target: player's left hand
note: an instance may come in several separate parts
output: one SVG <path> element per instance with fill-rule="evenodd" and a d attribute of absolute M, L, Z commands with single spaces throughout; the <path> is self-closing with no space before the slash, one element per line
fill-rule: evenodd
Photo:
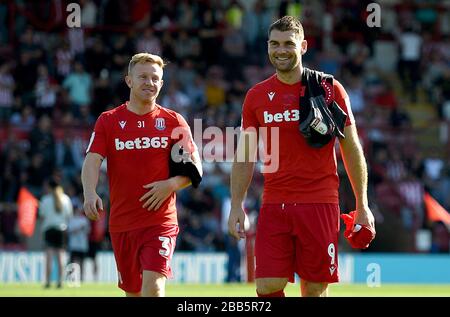
<path fill-rule="evenodd" d="M 171 179 L 166 180 L 158 181 L 142 186 L 145 188 L 150 190 L 142 196 L 139 200 L 140 202 L 145 201 L 145 203 L 141 206 L 145 209 L 149 210 L 158 210 L 159 208 L 164 202 L 175 190 L 174 185 Z"/>
<path fill-rule="evenodd" d="M 356 208 L 356 214 L 354 223 L 357 224 L 365 225 L 371 227 L 375 232 L 375 222 L 374 217 L 371 211 L 368 207 L 363 207 L 359 208 Z"/>

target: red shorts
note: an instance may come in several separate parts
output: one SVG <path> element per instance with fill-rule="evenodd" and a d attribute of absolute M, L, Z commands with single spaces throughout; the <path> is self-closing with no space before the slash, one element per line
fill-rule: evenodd
<path fill-rule="evenodd" d="M 296 204 L 266 204 L 262 206 L 258 220 L 255 246 L 256 268 L 255 274 L 257 278 L 269 278 L 273 277 L 288 278 L 290 282 L 294 282 L 294 272 L 302 279 L 309 282 L 333 283 L 339 281 L 338 266 L 339 205 L 330 203 L 304 204 Z"/>
<path fill-rule="evenodd" d="M 112 232 L 110 235 L 118 272 L 118 286 L 125 291 L 135 293 L 141 291 L 142 283 L 142 271 L 145 270 L 157 272 L 164 275 L 168 278 L 172 278 L 172 272 L 170 267 L 170 263 L 176 243 L 176 239 L 179 229 L 177 225 L 168 225 L 164 226 L 153 226 L 125 232 Z"/>

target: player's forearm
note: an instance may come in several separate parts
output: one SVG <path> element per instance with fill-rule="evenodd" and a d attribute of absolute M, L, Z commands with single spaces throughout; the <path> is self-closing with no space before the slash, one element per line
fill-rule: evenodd
<path fill-rule="evenodd" d="M 81 176 L 84 197 L 95 195 L 98 181 L 99 177 L 99 169 L 102 161 L 92 157 L 88 155 L 83 164 Z"/>
<path fill-rule="evenodd" d="M 231 186 L 231 201 L 232 207 L 239 207 L 241 206 L 248 188 L 251 182 L 254 168 L 254 162 L 236 162 L 236 160 L 233 164 L 230 178 Z"/>
<path fill-rule="evenodd" d="M 364 156 L 363 151 L 359 142 L 351 142 L 349 143 L 341 144 L 342 155 L 346 171 L 351 183 L 353 191 L 355 196 L 357 209 L 368 206 L 367 189 L 368 178 L 367 173 L 367 165 Z"/>
<path fill-rule="evenodd" d="M 191 179 L 190 181 L 189 177 L 183 176 L 173 176 L 175 177 L 171 177 L 169 180 L 171 184 L 171 189 L 172 187 L 173 191 L 177 191 L 187 187 L 190 185 L 191 185 Z"/>

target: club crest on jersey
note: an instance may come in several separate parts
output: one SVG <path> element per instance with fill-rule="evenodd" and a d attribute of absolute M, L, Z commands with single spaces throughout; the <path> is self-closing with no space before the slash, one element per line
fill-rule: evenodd
<path fill-rule="evenodd" d="M 166 128 L 165 123 L 165 119 L 163 118 L 156 118 L 155 123 L 155 128 L 161 131 L 165 129 Z"/>
<path fill-rule="evenodd" d="M 119 124 L 122 129 L 124 129 L 125 125 L 126 125 L 126 121 L 119 121 Z"/>

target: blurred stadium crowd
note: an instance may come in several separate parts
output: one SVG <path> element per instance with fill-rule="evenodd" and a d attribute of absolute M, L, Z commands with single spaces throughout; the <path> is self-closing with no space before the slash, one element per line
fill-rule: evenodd
<path fill-rule="evenodd" d="M 65 7 L 70 0 L 0 1 L 0 249 L 42 249 L 40 238 L 26 239 L 18 232 L 16 202 L 19 188 L 24 185 L 39 198 L 48 191 L 47 180 L 53 175 L 62 179 L 66 193 L 70 195 L 76 208 L 83 208 L 80 172 L 86 146 L 98 114 L 128 101 L 129 91 L 123 80 L 130 57 L 135 53 L 145 51 L 162 55 L 168 63 L 164 72 L 164 85 L 157 103 L 182 113 L 190 123 L 201 118 L 203 126 L 239 127 L 242 101 L 248 88 L 271 75 L 274 71 L 267 58 L 267 30 L 272 21 L 285 14 L 300 16 L 309 46 L 303 65 L 332 74 L 341 81 L 348 92 L 369 165 L 369 201 L 376 217 L 378 236 L 368 251 L 449 252 L 449 232 L 443 223 L 428 221 L 422 194 L 427 190 L 445 209 L 450 210 L 450 147 L 449 134 L 450 112 L 450 1 L 377 1 L 381 6 L 381 27 L 367 27 L 366 22 L 368 1 L 350 0 L 317 1 L 169 0 L 81 0 L 81 28 L 67 28 Z M 177 250 L 210 251 L 235 250 L 227 238 L 226 221 L 228 212 L 230 163 L 204 163 L 205 175 L 200 190 L 185 189 L 178 196 L 180 232 Z M 258 215 L 263 178 L 256 173 L 245 205 L 254 220 Z M 345 213 L 354 209 L 354 199 L 343 165 L 340 161 L 341 193 L 341 208 Z M 432 236 L 432 245 L 426 250 L 417 249 L 417 233 L 428 229 Z M 104 201 L 108 201 L 107 179 L 104 172 L 97 190 Z M 102 248 L 107 251 L 111 246 L 106 234 L 102 241 Z M 341 250 L 349 250 L 342 238 Z"/>

